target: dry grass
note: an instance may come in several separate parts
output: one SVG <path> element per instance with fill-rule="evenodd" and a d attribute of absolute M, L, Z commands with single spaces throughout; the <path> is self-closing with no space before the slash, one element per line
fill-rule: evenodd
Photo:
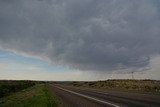
<path fill-rule="evenodd" d="M 159 93 L 160 93 L 160 81 L 158 80 L 135 80 L 125 79 L 127 80 L 123 79 L 125 80 L 109 80 L 101 81 L 85 82 L 73 82 L 69 85 L 80 87 L 98 88 L 105 89 L 117 90 L 128 91 L 144 92 Z"/>

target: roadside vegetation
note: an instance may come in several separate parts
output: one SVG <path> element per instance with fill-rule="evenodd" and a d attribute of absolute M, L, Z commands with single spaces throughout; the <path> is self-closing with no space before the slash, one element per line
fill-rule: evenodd
<path fill-rule="evenodd" d="M 160 81 L 158 80 L 132 80 L 128 79 L 124 80 L 126 79 L 122 80 L 124 79 L 116 80 L 116 79 L 114 80 L 109 80 L 101 81 L 85 82 L 73 82 L 68 85 L 70 85 L 78 87 L 96 88 L 105 89 L 112 90 L 125 91 L 140 92 L 153 93 L 157 94 L 155 93 L 159 93 L 160 95 Z"/>
<path fill-rule="evenodd" d="M 17 81 L 19 80 L 1 80 L 0 83 L 0 98 L 5 97 L 3 96 L 7 96 L 11 94 L 19 91 L 27 88 L 35 85 L 41 82 L 37 81 L 33 81 L 21 80 Z"/>
<path fill-rule="evenodd" d="M 23 90 L 15 93 L 12 93 L 11 95 L 1 98 L 0 99 L 0 107 L 56 107 L 58 106 L 58 102 L 56 98 L 52 96 L 52 95 L 48 89 L 49 88 L 45 85 L 47 84 L 38 84 L 34 86 Z"/>

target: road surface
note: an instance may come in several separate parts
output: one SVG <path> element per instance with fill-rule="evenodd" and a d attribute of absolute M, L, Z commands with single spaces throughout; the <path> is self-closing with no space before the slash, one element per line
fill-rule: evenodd
<path fill-rule="evenodd" d="M 61 103 L 61 105 L 59 106 L 66 107 L 160 107 L 160 96 L 156 95 L 152 95 L 133 93 L 124 92 L 108 91 L 97 90 L 91 89 L 81 88 L 71 87 L 63 85 L 60 85 L 50 84 L 49 87 L 50 90 L 57 96 Z"/>

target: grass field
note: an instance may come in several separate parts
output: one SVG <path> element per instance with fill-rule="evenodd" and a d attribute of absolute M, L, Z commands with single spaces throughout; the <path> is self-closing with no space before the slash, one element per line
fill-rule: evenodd
<path fill-rule="evenodd" d="M 56 98 L 51 95 L 46 85 L 44 84 L 39 84 L 37 85 L 36 85 L 32 87 L 26 89 L 16 93 L 14 93 L 9 96 L 4 97 L 0 99 L 0 107 L 56 107 L 58 106 L 58 102 Z"/>
<path fill-rule="evenodd" d="M 125 80 L 121 79 L 123 80 L 109 80 L 101 81 L 85 82 L 72 82 L 68 85 L 70 85 L 78 87 L 83 87 L 94 88 L 107 89 L 112 90 L 125 91 L 140 92 L 151 93 L 160 94 L 160 81 L 158 80 L 131 80 L 127 79 Z"/>

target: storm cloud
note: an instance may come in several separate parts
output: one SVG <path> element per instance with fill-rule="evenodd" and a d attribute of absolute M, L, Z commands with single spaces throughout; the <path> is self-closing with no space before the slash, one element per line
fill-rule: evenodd
<path fill-rule="evenodd" d="M 159 0 L 20 0 L 0 0 L 0 48 L 10 50 L 19 53 L 24 53 L 28 55 L 36 56 L 43 59 L 48 59 L 54 64 L 58 64 L 68 66 L 72 69 L 78 69 L 84 71 L 100 71 L 104 72 L 109 71 L 120 69 L 137 68 L 144 68 L 149 65 L 151 57 L 160 53 L 160 4 Z"/>

